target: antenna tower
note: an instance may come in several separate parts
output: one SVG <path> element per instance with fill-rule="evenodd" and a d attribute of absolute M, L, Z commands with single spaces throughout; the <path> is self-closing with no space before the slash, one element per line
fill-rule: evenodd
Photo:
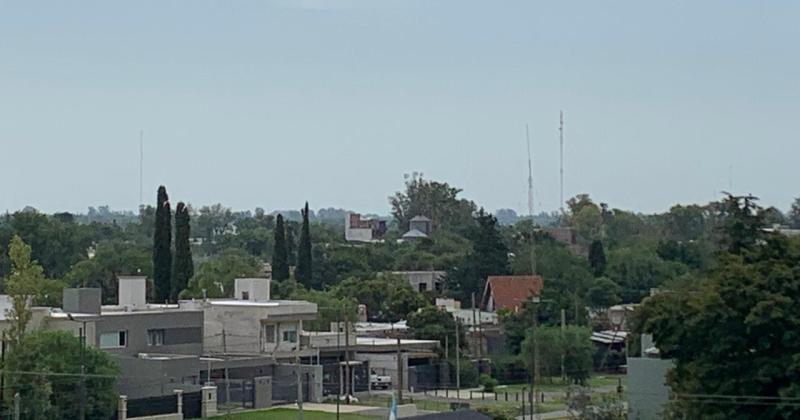
<path fill-rule="evenodd" d="M 143 131 L 140 131 L 139 154 L 140 159 L 139 160 L 139 204 L 141 207 L 144 203 L 143 202 Z"/>
<path fill-rule="evenodd" d="M 563 128 L 564 124 L 563 111 L 561 111 L 560 114 L 559 135 L 560 145 L 560 209 L 562 214 L 564 214 L 564 147 Z"/>

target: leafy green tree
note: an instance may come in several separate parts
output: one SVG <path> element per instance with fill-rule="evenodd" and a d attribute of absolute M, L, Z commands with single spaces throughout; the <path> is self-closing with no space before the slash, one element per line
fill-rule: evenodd
<path fill-rule="evenodd" d="M 74 265 L 64 277 L 65 283 L 70 287 L 92 287 L 101 288 L 103 301 L 106 304 L 113 304 L 117 302 L 118 287 L 117 282 L 118 276 L 123 275 L 139 274 L 148 277 L 152 277 L 153 267 L 152 252 L 149 245 L 134 242 L 117 240 L 99 242 L 95 250 L 95 254 L 93 258 L 81 261 Z"/>
<path fill-rule="evenodd" d="M 352 299 L 355 303 L 366 305 L 368 318 L 372 320 L 395 322 L 406 318 L 408 314 L 427 304 L 424 298 L 419 292 L 414 291 L 404 279 L 393 276 L 382 275 L 367 279 L 363 279 L 352 277 L 342 281 L 332 289 L 335 295 L 342 299 Z"/>
<path fill-rule="evenodd" d="M 651 289 L 659 287 L 668 281 L 686 273 L 689 269 L 684 265 L 677 262 L 663 260 L 649 249 L 641 248 L 634 249 L 630 248 L 624 248 L 611 251 L 605 275 L 620 287 L 620 296 L 624 302 L 638 302 L 643 298 L 649 295 Z"/>
<path fill-rule="evenodd" d="M 16 393 L 20 394 L 20 410 L 21 418 L 33 420 L 66 419 L 79 419 L 80 394 L 81 340 L 68 332 L 41 330 L 26 335 L 18 346 L 12 347 L 5 360 L 5 383 L 10 391 L 5 394 L 9 397 Z M 83 362 L 87 376 L 84 381 L 86 400 L 86 419 L 97 420 L 112 418 L 118 400 L 115 385 L 118 368 L 109 354 L 92 346 L 86 346 L 83 356 Z M 17 374 L 14 372 L 38 372 L 45 373 L 40 375 Z M 10 407 L 12 402 L 7 399 L 6 406 Z M 60 375 L 47 375 L 54 372 Z"/>
<path fill-rule="evenodd" d="M 575 384 L 584 384 L 590 375 L 593 362 L 592 356 L 594 349 L 590 339 L 591 333 L 590 328 L 575 326 L 567 326 L 562 333 L 561 327 L 541 326 L 535 335 L 538 343 L 541 374 L 545 377 L 551 377 L 560 375 L 561 358 L 563 354 L 565 372 L 568 378 Z M 533 330 L 529 328 L 522 346 L 522 352 L 521 356 L 528 369 L 532 369 L 534 351 Z"/>
<path fill-rule="evenodd" d="M 405 192 L 398 192 L 389 199 L 392 210 L 392 215 L 400 230 L 408 229 L 410 219 L 416 216 L 425 216 L 431 219 L 434 229 L 441 227 L 448 229 L 454 229 L 470 225 L 473 214 L 476 208 L 473 202 L 458 197 L 462 190 L 443 183 L 427 180 L 416 174 L 405 182 Z"/>
<path fill-rule="evenodd" d="M 594 278 L 591 286 L 588 290 L 586 299 L 590 307 L 595 310 L 602 310 L 619 303 L 621 300 L 619 296 L 619 286 L 611 280 L 605 277 Z"/>
<path fill-rule="evenodd" d="M 22 340 L 31 319 L 30 305 L 41 291 L 45 280 L 42 267 L 35 262 L 31 260 L 31 248 L 17 235 L 13 236 L 9 245 L 9 255 L 12 265 L 12 270 L 10 274 L 5 280 L 6 293 L 12 298 L 12 304 L 7 315 L 10 322 L 9 333 L 12 346 L 18 345 Z"/>
<path fill-rule="evenodd" d="M 172 232 L 171 210 L 168 196 L 164 186 L 160 186 L 158 190 L 156 211 L 155 216 L 155 225 L 153 245 L 153 277 L 155 292 L 155 299 L 159 302 L 165 302 L 169 300 L 171 287 L 172 277 L 171 273 L 172 265 L 172 252 L 171 248 Z"/>
<path fill-rule="evenodd" d="M 310 288 L 312 287 L 312 249 L 309 222 L 309 211 L 308 204 L 306 201 L 302 214 L 302 224 L 298 250 L 297 263 L 295 271 L 295 278 L 301 283 Z"/>
<path fill-rule="evenodd" d="M 233 297 L 235 278 L 257 277 L 261 269 L 261 262 L 241 249 L 228 249 L 200 263 L 195 274 L 189 281 L 188 288 L 179 294 L 181 299 L 195 298 L 201 298 L 205 295 L 210 298 Z"/>
<path fill-rule="evenodd" d="M 594 240 L 591 244 L 589 249 L 588 260 L 590 266 L 592 270 L 595 277 L 598 277 L 604 274 L 606 263 L 606 259 L 603 244 L 600 240 Z"/>
<path fill-rule="evenodd" d="M 449 288 L 455 296 L 464 301 L 470 298 L 473 292 L 479 295 L 483 292 L 484 284 L 488 276 L 495 275 L 504 275 L 509 273 L 509 265 L 508 258 L 509 250 L 499 232 L 496 218 L 480 209 L 475 217 L 476 227 L 472 228 L 468 236 L 472 243 L 472 250 L 464 256 L 460 264 L 448 273 L 447 282 Z"/>
<path fill-rule="evenodd" d="M 174 265 L 172 271 L 173 278 L 170 296 L 170 300 L 174 302 L 177 301 L 179 295 L 187 286 L 189 281 L 194 274 L 194 266 L 190 242 L 190 217 L 189 210 L 183 202 L 179 202 L 176 207 L 175 218 L 175 246 Z"/>
<path fill-rule="evenodd" d="M 434 306 L 427 306 L 411 314 L 408 319 L 407 324 L 412 330 L 413 334 L 416 339 L 423 339 L 444 341 L 444 337 L 448 337 L 448 341 L 451 349 L 455 349 L 456 337 L 456 321 L 451 314 Z M 459 330 L 459 343 L 463 350 L 467 347 L 463 325 Z"/>
<path fill-rule="evenodd" d="M 787 216 L 788 222 L 791 228 L 800 229 L 800 196 L 794 200 L 792 204 L 789 212 Z"/>
<path fill-rule="evenodd" d="M 283 280 L 288 279 L 290 275 L 288 263 L 285 235 L 284 219 L 282 215 L 278 213 L 276 220 L 276 224 L 274 232 L 274 247 L 272 257 L 272 278 L 278 280 Z"/>
<path fill-rule="evenodd" d="M 725 203 L 728 217 L 736 219 L 726 220 L 724 234 L 728 252 L 721 254 L 715 267 L 706 274 L 704 281 L 695 281 L 645 299 L 637 314 L 636 330 L 653 334 L 654 340 L 662 355 L 675 361 L 675 368 L 669 373 L 667 381 L 678 400 L 669 409 L 680 418 L 734 419 L 773 418 L 797 418 L 800 414 L 800 406 L 780 403 L 800 396 L 797 373 L 800 369 L 800 341 L 797 337 L 800 330 L 800 318 L 796 309 L 800 303 L 800 242 L 781 235 L 767 235 L 760 231 L 759 219 L 755 218 L 759 210 L 752 199 L 729 197 Z M 746 401 L 777 401 L 769 404 L 730 404 L 729 397 L 748 396 Z M 762 239 L 756 240 L 747 236 L 747 232 Z M 697 396 L 688 399 L 680 396 Z"/>

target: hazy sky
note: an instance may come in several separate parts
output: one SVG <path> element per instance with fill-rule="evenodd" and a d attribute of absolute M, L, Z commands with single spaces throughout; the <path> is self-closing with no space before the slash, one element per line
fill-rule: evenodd
<path fill-rule="evenodd" d="M 166 184 L 172 199 L 201 204 L 220 202 L 235 208 L 298 208 L 308 199 L 312 208 L 335 206 L 388 214 L 387 196 L 403 187 L 403 174 L 418 171 L 464 189 L 464 195 L 491 210 L 506 207 L 524 210 L 527 205 L 525 123 L 531 127 L 537 211 L 558 208 L 558 110 L 566 115 L 566 197 L 585 191 L 611 206 L 648 212 L 664 210 L 676 202 L 707 202 L 728 188 L 761 196 L 763 204 L 786 208 L 800 190 L 797 186 L 800 145 L 800 3 L 788 1 L 539 1 L 248 1 L 0 1 L 0 211 L 30 205 L 46 211 L 85 211 L 87 206 L 107 204 L 118 210 L 137 207 L 139 130 L 145 135 L 144 199 L 154 201 L 157 184 Z"/>

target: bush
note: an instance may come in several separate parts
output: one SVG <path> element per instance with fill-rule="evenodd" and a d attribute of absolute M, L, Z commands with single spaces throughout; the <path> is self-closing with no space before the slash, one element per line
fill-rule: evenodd
<path fill-rule="evenodd" d="M 494 392 L 495 387 L 498 385 L 498 381 L 490 376 L 486 374 L 481 374 L 480 377 L 479 382 L 485 392 Z"/>

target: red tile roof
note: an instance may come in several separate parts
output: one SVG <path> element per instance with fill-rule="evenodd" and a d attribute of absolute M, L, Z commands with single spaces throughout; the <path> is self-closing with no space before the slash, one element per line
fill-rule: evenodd
<path fill-rule="evenodd" d="M 490 298 L 494 300 L 494 310 L 505 309 L 513 311 L 519 310 L 528 299 L 533 296 L 539 296 L 543 287 L 543 280 L 541 276 L 535 275 L 519 275 L 517 276 L 492 276 L 488 277 L 485 287 L 482 303 L 483 301 L 484 308 Z"/>

